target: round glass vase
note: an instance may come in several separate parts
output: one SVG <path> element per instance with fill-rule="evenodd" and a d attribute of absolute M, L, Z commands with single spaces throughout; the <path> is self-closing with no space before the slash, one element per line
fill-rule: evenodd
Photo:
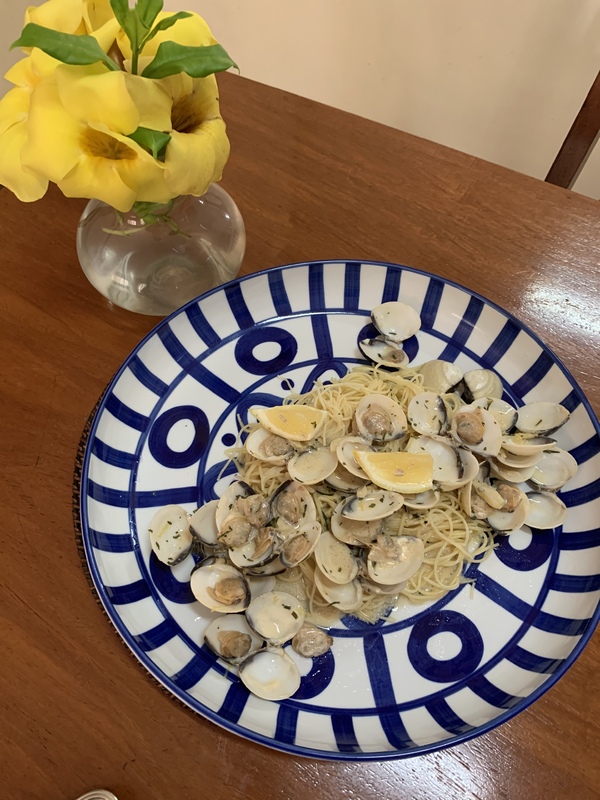
<path fill-rule="evenodd" d="M 90 200 L 79 221 L 77 232 L 77 254 L 84 273 L 93 286 L 111 302 L 123 308 L 142 314 L 163 316 L 171 313 L 193 298 L 237 276 L 244 256 L 246 237 L 243 219 L 233 199 L 222 187 L 213 183 L 202 197 L 181 196 L 163 205 L 156 205 L 138 214 L 134 210 L 123 214 L 100 200 Z"/>

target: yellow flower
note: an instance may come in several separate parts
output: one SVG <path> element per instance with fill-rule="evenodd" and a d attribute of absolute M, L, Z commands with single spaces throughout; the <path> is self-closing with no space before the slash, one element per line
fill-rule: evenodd
<path fill-rule="evenodd" d="M 158 81 L 172 97 L 171 118 L 171 140 L 167 146 L 165 156 L 165 182 L 174 195 L 185 194 L 200 196 L 205 193 L 211 183 L 220 179 L 229 155 L 230 147 L 224 122 L 220 115 L 219 108 L 217 83 L 214 75 L 199 79 L 194 79 L 182 73 Z"/>
<path fill-rule="evenodd" d="M 0 183 L 13 192 L 21 201 L 30 202 L 40 199 L 47 192 L 48 180 L 33 170 L 21 164 L 21 154 L 23 146 L 27 138 L 27 125 L 31 94 L 28 88 L 16 87 L 8 92 L 0 101 Z"/>
<path fill-rule="evenodd" d="M 217 43 L 204 19 L 193 12 L 190 17 L 179 19 L 172 27 L 160 32 L 146 44 L 142 51 L 142 56 L 153 57 L 156 53 L 160 44 L 165 41 L 173 41 L 181 45 L 194 46 L 201 46 L 212 45 Z M 131 59 L 132 55 L 131 46 L 129 40 L 123 31 L 119 30 L 117 37 L 117 43 L 125 59 Z M 158 15 L 154 24 L 173 14 L 162 12 Z"/>
<path fill-rule="evenodd" d="M 167 127 L 170 103 L 166 92 L 155 82 L 121 72 L 109 72 L 96 65 L 89 67 L 75 67 L 62 65 L 55 70 L 55 81 L 42 81 L 32 94 L 29 118 L 29 136 L 22 149 L 22 161 L 25 166 L 55 182 L 67 197 L 97 198 L 124 212 L 129 210 L 135 201 L 166 202 L 176 195 L 166 186 L 163 176 L 165 166 L 125 135 L 133 132 L 138 126 L 158 128 Z"/>

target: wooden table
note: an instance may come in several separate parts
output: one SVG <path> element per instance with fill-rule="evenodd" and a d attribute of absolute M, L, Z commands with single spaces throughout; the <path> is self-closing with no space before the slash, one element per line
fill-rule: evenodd
<path fill-rule="evenodd" d="M 87 282 L 77 263 L 74 231 L 85 201 L 64 199 L 56 190 L 34 205 L 23 205 L 7 191 L 0 192 L 2 235 L 0 313 L 2 509 L 0 572 L 0 796 L 9 800 L 73 798 L 94 787 L 109 787 L 122 800 L 222 799 L 391 798 L 496 800 L 506 798 L 591 800 L 600 796 L 598 674 L 600 639 L 596 636 L 566 675 L 533 706 L 493 732 L 456 747 L 422 757 L 375 763 L 328 763 L 289 756 L 240 739 L 185 708 L 160 689 L 128 651 L 96 603 L 81 566 L 71 516 L 73 464 L 83 425 L 115 369 L 158 320 L 111 307 Z M 228 74 L 221 79 L 222 104 L 232 142 L 232 154 L 223 183 L 240 205 L 249 235 L 243 274 L 285 263 L 323 258 L 380 259 L 411 265 L 460 282 L 514 313 L 546 341 L 574 374 L 598 413 L 600 409 L 600 290 L 600 205 L 589 199 L 406 134 Z"/>

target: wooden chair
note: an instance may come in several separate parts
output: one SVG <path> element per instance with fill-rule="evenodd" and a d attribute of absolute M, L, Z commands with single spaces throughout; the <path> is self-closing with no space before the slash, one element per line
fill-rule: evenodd
<path fill-rule="evenodd" d="M 600 72 L 594 82 L 567 136 L 546 177 L 546 181 L 565 188 L 571 189 L 600 135 Z"/>

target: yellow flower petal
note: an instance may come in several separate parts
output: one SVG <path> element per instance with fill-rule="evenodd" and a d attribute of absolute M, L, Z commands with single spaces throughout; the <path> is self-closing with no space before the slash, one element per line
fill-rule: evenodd
<path fill-rule="evenodd" d="M 43 79 L 51 76 L 55 69 L 61 62 L 48 55 L 38 48 L 31 48 L 31 54 L 15 63 L 7 72 L 4 77 L 11 82 L 18 86 L 33 88 Z"/>
<path fill-rule="evenodd" d="M 25 13 L 25 24 L 32 22 L 61 32 L 72 33 L 83 33 L 83 0 L 49 0 L 38 7 L 32 6 L 28 7 Z"/>
<path fill-rule="evenodd" d="M 199 196 L 205 193 L 211 183 L 220 180 L 224 166 L 229 155 L 229 142 L 225 132 L 225 124 L 221 118 L 207 121 L 197 132 L 187 134 L 173 131 L 171 140 L 166 149 L 165 162 L 166 170 L 165 181 L 174 194 L 188 194 Z"/>
<path fill-rule="evenodd" d="M 21 122 L 12 126 L 0 135 L 0 182 L 16 195 L 22 202 L 32 202 L 38 200 L 46 193 L 49 181 L 21 164 L 21 153 L 23 145 L 27 137 L 26 122 Z"/>
<path fill-rule="evenodd" d="M 113 130 L 123 133 L 132 133 L 139 125 L 140 115 L 126 87 L 125 72 L 108 71 L 104 66 L 97 64 L 86 66 L 72 66 L 63 64 L 56 69 L 55 75 L 59 98 L 66 111 L 80 122 L 97 122 L 106 125 Z"/>
<path fill-rule="evenodd" d="M 136 191 L 125 182 L 121 174 L 109 160 L 92 156 L 84 155 L 80 159 L 77 165 L 57 183 L 60 190 L 68 197 L 83 197 L 101 200 L 123 212 L 128 211 L 136 200 Z"/>
<path fill-rule="evenodd" d="M 139 113 L 139 125 L 148 128 L 161 131 L 169 131 L 171 127 L 171 99 L 167 91 L 161 86 L 160 82 L 127 73 L 121 73 L 124 77 L 127 90 Z"/>
<path fill-rule="evenodd" d="M 115 19 L 109 0 L 84 0 L 82 12 L 83 17 L 88 33 L 98 30 L 108 22 Z"/>
<path fill-rule="evenodd" d="M 118 21 L 113 18 L 98 28 L 94 29 L 88 29 L 87 25 L 85 25 L 85 32 L 93 36 L 97 40 L 104 52 L 108 52 L 111 46 L 115 41 L 120 27 Z"/>
<path fill-rule="evenodd" d="M 26 122 L 29 112 L 31 94 L 29 90 L 19 87 L 15 87 L 7 92 L 5 96 L 0 101 L 0 135 L 14 125 L 20 123 Z"/>

